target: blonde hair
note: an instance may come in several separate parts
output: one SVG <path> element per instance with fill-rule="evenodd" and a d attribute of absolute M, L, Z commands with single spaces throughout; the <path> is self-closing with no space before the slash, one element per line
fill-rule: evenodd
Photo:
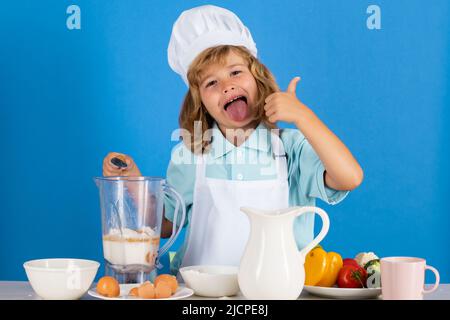
<path fill-rule="evenodd" d="M 256 80 L 257 88 L 257 99 L 253 117 L 255 121 L 264 123 L 268 129 L 277 129 L 276 125 L 268 121 L 264 109 L 265 99 L 271 94 L 279 90 L 274 77 L 267 67 L 260 62 L 244 46 L 220 45 L 205 50 L 197 56 L 191 64 L 188 71 L 187 76 L 189 83 L 189 89 L 185 96 L 181 109 L 179 117 L 179 123 L 182 133 L 182 138 L 187 148 L 196 154 L 208 152 L 210 141 L 204 139 L 205 132 L 213 127 L 214 120 L 207 111 L 201 100 L 200 91 L 199 87 L 201 74 L 209 64 L 225 64 L 226 58 L 231 51 L 241 56 L 247 64 L 248 68 Z M 200 128 L 195 128 L 196 123 L 201 125 L 201 134 L 199 134 Z"/>

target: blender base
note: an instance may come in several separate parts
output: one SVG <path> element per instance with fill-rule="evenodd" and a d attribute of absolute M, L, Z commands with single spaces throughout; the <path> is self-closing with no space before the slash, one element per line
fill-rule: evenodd
<path fill-rule="evenodd" d="M 138 284 L 143 283 L 146 281 L 150 281 L 153 283 L 157 273 L 156 269 L 153 265 L 153 267 L 138 265 L 129 265 L 125 266 L 119 265 L 113 265 L 106 261 L 105 264 L 105 276 L 111 276 L 115 278 L 120 284 L 130 284 L 134 283 Z"/>

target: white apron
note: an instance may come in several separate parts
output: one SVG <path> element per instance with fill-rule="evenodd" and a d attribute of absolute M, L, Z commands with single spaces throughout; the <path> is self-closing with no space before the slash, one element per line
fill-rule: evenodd
<path fill-rule="evenodd" d="M 287 163 L 285 152 L 281 139 L 276 134 L 271 132 L 272 151 L 274 156 L 277 179 L 246 181 L 206 178 L 206 154 L 199 156 L 196 171 L 196 179 L 193 196 L 193 206 L 189 223 L 190 227 L 186 251 L 181 266 L 200 265 L 228 265 L 239 266 L 250 232 L 250 225 L 247 215 L 240 211 L 239 207 L 246 206 L 270 210 L 287 208 L 289 204 L 289 193 Z"/>

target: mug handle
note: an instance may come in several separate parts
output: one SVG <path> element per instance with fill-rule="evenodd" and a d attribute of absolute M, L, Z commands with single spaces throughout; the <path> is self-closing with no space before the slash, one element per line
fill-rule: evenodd
<path fill-rule="evenodd" d="M 434 291 L 438 288 L 440 281 L 440 276 L 438 271 L 434 267 L 426 265 L 425 268 L 425 270 L 430 270 L 435 274 L 436 280 L 434 285 L 432 289 L 427 290 L 423 289 L 423 293 L 426 294 L 430 293 Z"/>
<path fill-rule="evenodd" d="M 318 214 L 322 220 L 322 226 L 321 230 L 317 236 L 306 246 L 300 251 L 300 255 L 302 260 L 303 261 L 310 250 L 314 248 L 324 238 L 328 232 L 329 228 L 329 218 L 327 214 L 323 209 L 313 206 L 306 206 L 302 207 L 298 207 L 298 211 L 296 213 L 297 217 L 305 213 L 310 212 Z"/>
<path fill-rule="evenodd" d="M 163 268 L 159 261 L 159 257 L 165 254 L 166 252 L 174 242 L 177 238 L 183 227 L 185 219 L 186 214 L 186 210 L 183 199 L 177 191 L 166 183 L 163 183 L 163 192 L 169 196 L 172 196 L 176 201 L 174 213 L 174 221 L 172 229 L 172 234 L 165 244 L 160 248 L 156 262 L 157 268 Z M 177 222 L 178 214 L 180 207 L 182 212 L 182 216 L 178 230 L 177 229 Z"/>

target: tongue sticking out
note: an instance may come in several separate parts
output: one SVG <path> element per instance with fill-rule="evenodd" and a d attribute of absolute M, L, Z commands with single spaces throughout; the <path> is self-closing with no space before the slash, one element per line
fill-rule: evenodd
<path fill-rule="evenodd" d="M 230 104 L 227 108 L 226 111 L 228 115 L 232 120 L 237 121 L 243 121 L 248 115 L 248 108 L 247 104 L 244 100 L 240 99 L 238 99 Z"/>

